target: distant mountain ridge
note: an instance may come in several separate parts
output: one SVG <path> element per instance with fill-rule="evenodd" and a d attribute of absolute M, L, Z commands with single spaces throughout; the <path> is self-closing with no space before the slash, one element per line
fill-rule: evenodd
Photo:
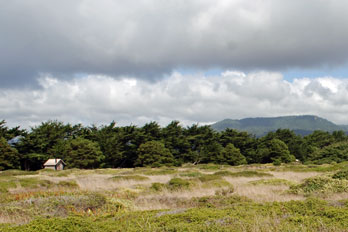
<path fill-rule="evenodd" d="M 300 116 L 292 116 L 270 117 L 245 118 L 240 120 L 226 119 L 215 123 L 211 125 L 212 128 L 219 131 L 225 130 L 227 128 L 236 129 L 240 131 L 246 131 L 257 136 L 262 136 L 271 131 L 274 131 L 278 129 L 288 129 L 292 130 L 296 133 L 302 135 L 306 135 L 311 133 L 316 130 L 326 131 L 330 132 L 339 130 L 348 131 L 348 126 L 342 125 L 337 125 L 331 122 L 326 119 L 313 115 L 302 115 Z"/>

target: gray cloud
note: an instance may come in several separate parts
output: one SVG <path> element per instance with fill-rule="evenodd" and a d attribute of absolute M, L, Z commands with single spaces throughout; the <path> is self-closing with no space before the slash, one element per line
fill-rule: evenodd
<path fill-rule="evenodd" d="M 57 119 L 65 122 L 82 123 L 86 125 L 108 123 L 114 120 L 120 125 L 141 124 L 155 120 L 164 126 L 172 120 L 179 120 L 185 124 L 214 122 L 226 118 L 234 118 L 309 114 L 321 116 L 340 124 L 348 124 L 347 118 L 348 110 L 348 79 L 339 79 L 330 77 L 306 78 L 298 78 L 291 82 L 285 81 L 280 73 L 268 72 L 247 73 L 227 71 L 220 75 L 212 76 L 207 76 L 199 74 L 185 75 L 178 73 L 174 73 L 154 83 L 149 82 L 131 77 L 114 77 L 95 75 L 91 75 L 71 80 L 62 80 L 52 76 L 42 77 L 39 82 L 40 89 L 7 89 L 0 92 L 0 115 L 12 126 L 20 125 L 27 127 L 51 119 Z"/>
<path fill-rule="evenodd" d="M 0 78 L 2 87 L 21 83 L 28 84 L 40 73 L 51 73 L 61 78 L 65 76 L 71 77 L 77 73 L 103 74 L 112 76 L 129 75 L 146 78 L 160 78 L 163 74 L 179 68 L 208 69 L 216 67 L 223 68 L 236 68 L 240 70 L 282 70 L 295 67 L 303 68 L 340 65 L 346 63 L 348 56 L 348 14 L 348 2 L 332 0 L 256 0 L 248 1 L 234 0 L 230 1 L 224 0 L 211 1 L 207 0 L 152 0 L 146 1 L 140 0 L 116 1 L 102 0 L 97 1 L 85 0 L 64 0 L 56 1 L 34 0 L 21 1 L 17 0 L 0 0 Z"/>

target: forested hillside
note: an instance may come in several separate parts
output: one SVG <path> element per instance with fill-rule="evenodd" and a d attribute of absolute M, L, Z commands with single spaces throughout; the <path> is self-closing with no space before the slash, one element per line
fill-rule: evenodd
<path fill-rule="evenodd" d="M 284 128 L 292 130 L 297 134 L 302 135 L 307 135 L 312 133 L 316 130 L 319 130 L 331 132 L 339 130 L 347 131 L 347 126 L 337 125 L 323 118 L 317 116 L 309 115 L 304 115 L 300 116 L 293 116 L 271 117 L 247 118 L 242 119 L 238 120 L 226 119 L 215 123 L 211 125 L 213 129 L 217 130 L 222 131 L 228 128 L 232 129 L 236 129 L 242 131 L 246 131 L 250 133 L 254 134 L 259 137 L 266 135 L 269 131 L 274 131 L 280 128 Z"/>
<path fill-rule="evenodd" d="M 323 163 L 340 162 L 348 160 L 348 138 L 343 131 L 326 132 L 322 131 L 316 131 L 306 136 L 301 136 L 288 129 L 279 129 L 274 132 L 269 132 L 265 136 L 257 138 L 253 135 L 232 129 L 227 129 L 219 132 L 214 130 L 209 126 L 194 125 L 186 127 L 181 126 L 177 120 L 164 127 L 160 127 L 156 122 L 147 123 L 143 127 L 131 126 L 118 127 L 115 122 L 100 127 L 66 124 L 56 121 L 44 122 L 28 131 L 19 129 L 21 127 L 8 128 L 5 121 L 0 121 L 0 170 L 15 169 L 36 170 L 42 168 L 42 164 L 49 158 L 61 158 L 66 162 L 69 168 L 114 168 L 148 166 L 152 167 L 167 166 L 178 166 L 184 163 L 211 163 L 235 165 L 257 163 L 272 163 L 276 164 L 292 162 L 297 159 L 303 162 L 319 164 Z"/>

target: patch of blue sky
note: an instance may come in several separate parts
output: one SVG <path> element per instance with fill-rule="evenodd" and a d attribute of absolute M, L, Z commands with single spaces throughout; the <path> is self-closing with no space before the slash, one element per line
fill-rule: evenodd
<path fill-rule="evenodd" d="M 332 77 L 341 79 L 345 79 L 348 78 L 348 64 L 347 66 L 343 66 L 338 68 L 329 68 L 309 69 L 290 69 L 281 73 L 283 74 L 285 80 L 292 81 L 293 79 L 300 78 L 307 78 L 328 77 Z"/>

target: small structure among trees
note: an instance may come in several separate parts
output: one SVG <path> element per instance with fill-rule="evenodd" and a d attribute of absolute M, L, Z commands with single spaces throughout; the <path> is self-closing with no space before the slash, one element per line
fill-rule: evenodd
<path fill-rule="evenodd" d="M 51 159 L 47 160 L 44 164 L 44 168 L 46 169 L 63 170 L 65 166 L 66 165 L 62 159 Z"/>

